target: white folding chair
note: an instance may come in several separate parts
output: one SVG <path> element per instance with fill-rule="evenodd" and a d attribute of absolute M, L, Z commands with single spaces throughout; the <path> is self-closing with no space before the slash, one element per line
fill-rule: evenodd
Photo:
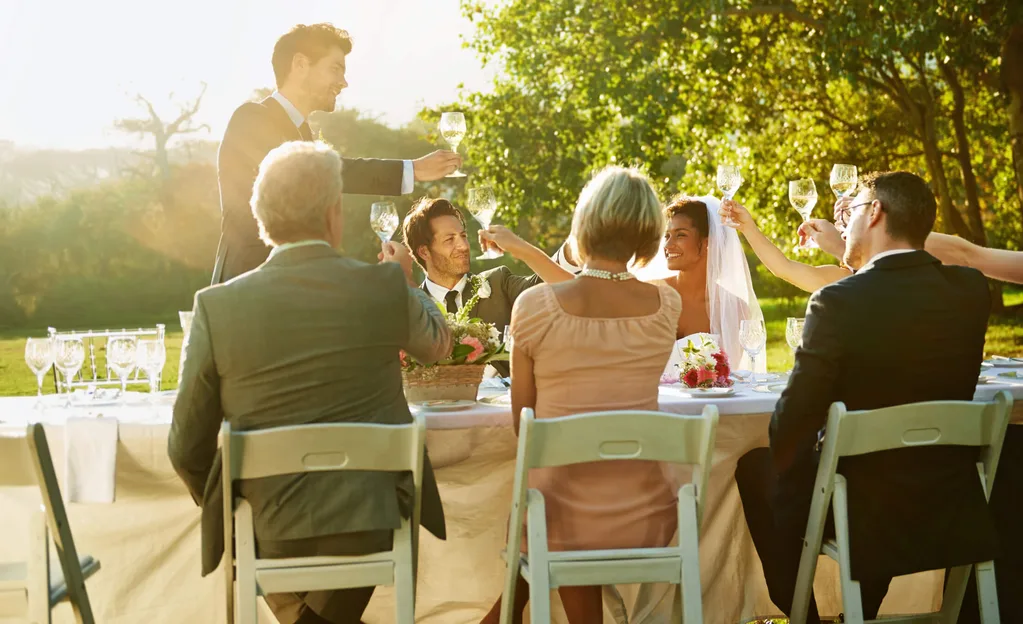
<path fill-rule="evenodd" d="M 80 624 L 95 623 L 84 580 L 100 569 L 99 561 L 86 555 L 79 559 L 64 507 L 42 424 L 28 425 L 24 433 L 0 433 L 0 487 L 39 487 L 43 506 L 32 515 L 28 545 L 30 554 L 25 562 L 0 563 L 0 619 L 11 617 L 22 619 L 33 624 L 50 624 L 51 609 L 66 598 L 70 602 L 75 619 Z M 52 570 L 49 545 L 51 531 L 59 566 Z M 6 539 L 19 539 L 5 534 Z"/>
<path fill-rule="evenodd" d="M 791 624 L 805 624 L 819 553 L 838 561 L 845 621 L 854 624 L 864 623 L 859 581 L 851 579 L 847 487 L 846 479 L 836 471 L 840 458 L 894 449 L 938 445 L 974 446 L 983 448 L 978 464 L 979 475 L 985 494 L 989 497 L 1013 404 L 1011 395 L 1003 390 L 990 402 L 926 402 L 867 411 L 847 412 L 843 403 L 834 403 L 830 409 L 823 448 L 820 459 L 792 605 Z M 994 566 L 992 560 L 950 569 L 940 612 L 879 619 L 875 622 L 954 624 L 957 620 L 971 569 L 976 571 L 981 618 L 985 624 L 997 624 L 999 620 Z M 833 510 L 836 538 L 822 543 L 827 511 L 830 502 Z"/>
<path fill-rule="evenodd" d="M 501 609 L 501 624 L 511 623 L 515 588 L 519 574 L 530 584 L 530 620 L 535 624 L 548 624 L 551 620 L 550 591 L 558 587 L 665 582 L 679 585 L 673 619 L 683 614 L 685 624 L 702 623 L 702 605 L 698 549 L 699 530 L 706 493 L 719 414 L 715 406 L 706 406 L 701 417 L 645 411 L 621 411 L 583 414 L 549 419 L 536 419 L 531 408 L 522 412 L 506 554 L 507 570 Z M 693 480 L 679 489 L 678 518 L 678 545 L 659 548 L 549 552 L 544 497 L 537 489 L 526 490 L 529 469 L 609 460 L 647 460 L 694 465 Z M 524 518 L 528 535 L 528 554 L 523 556 L 520 549 Z"/>
<path fill-rule="evenodd" d="M 395 586 L 396 623 L 412 624 L 414 620 L 416 563 L 426 428 L 421 414 L 409 425 L 391 425 L 360 423 L 335 423 L 283 427 L 234 433 L 226 421 L 222 427 L 226 586 L 228 624 L 234 624 L 234 581 L 237 574 L 237 610 L 240 624 L 256 624 L 258 594 L 327 590 L 386 585 Z M 256 559 L 252 508 L 245 499 L 231 497 L 233 481 L 297 473 L 352 470 L 367 471 L 412 472 L 414 485 L 412 519 L 402 519 L 401 527 L 394 532 L 393 545 L 390 551 L 359 556 L 328 556 L 274 559 Z M 236 565 L 232 567 L 231 544 L 235 547 Z"/>

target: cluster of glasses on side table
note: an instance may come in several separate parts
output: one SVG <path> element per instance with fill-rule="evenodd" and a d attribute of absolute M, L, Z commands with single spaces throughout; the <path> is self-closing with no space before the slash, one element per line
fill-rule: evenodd
<path fill-rule="evenodd" d="M 37 409 L 42 406 L 42 386 L 45 375 L 51 368 L 56 369 L 58 393 L 63 389 L 66 399 L 64 407 L 72 407 L 73 380 L 80 373 L 86 358 L 86 348 L 82 338 L 56 336 L 48 338 L 29 338 L 26 343 L 25 361 L 37 378 Z M 165 345 L 162 339 L 142 339 L 132 336 L 114 336 L 106 340 L 106 367 L 114 372 L 121 384 L 120 403 L 126 403 L 129 378 L 136 369 L 144 373 L 149 383 L 151 398 L 159 391 L 158 384 L 166 359 Z"/>
<path fill-rule="evenodd" d="M 742 320 L 740 323 L 739 342 L 748 357 L 753 368 L 757 357 L 766 349 L 767 335 L 765 324 L 763 320 Z M 785 338 L 794 358 L 799 345 L 801 345 L 805 318 L 789 317 L 786 321 Z M 734 374 L 743 382 L 755 384 L 759 382 L 757 375 L 754 371 L 735 371 Z M 779 378 L 775 375 L 768 374 L 764 382 Z M 788 373 L 792 373 L 791 368 Z"/>

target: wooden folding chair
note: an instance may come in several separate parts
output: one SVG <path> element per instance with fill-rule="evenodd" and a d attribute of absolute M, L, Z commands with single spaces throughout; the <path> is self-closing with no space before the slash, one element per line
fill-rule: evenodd
<path fill-rule="evenodd" d="M 550 591 L 559 587 L 664 582 L 680 585 L 675 600 L 675 618 L 681 616 L 686 624 L 702 623 L 702 601 L 698 550 L 699 530 L 713 453 L 719 411 L 713 406 L 707 406 L 700 417 L 645 411 L 620 411 L 584 414 L 536 420 L 532 409 L 524 409 L 522 413 L 506 554 L 507 570 L 501 609 L 501 624 L 511 623 L 516 582 L 520 574 L 530 585 L 530 620 L 535 624 L 550 623 Z M 680 487 L 678 509 L 678 545 L 659 548 L 549 552 L 544 497 L 537 489 L 527 490 L 528 469 L 612 460 L 645 460 L 694 465 L 693 481 Z M 528 535 L 528 554 L 524 557 L 520 551 L 524 518 Z"/>
<path fill-rule="evenodd" d="M 78 557 L 42 424 L 32 424 L 22 433 L 0 433 L 0 487 L 38 487 L 42 498 L 42 507 L 33 513 L 30 524 L 29 555 L 27 561 L 0 564 L 0 619 L 7 617 L 26 618 L 31 624 L 50 624 L 52 608 L 65 599 L 70 602 L 76 621 L 80 624 L 91 624 L 95 622 L 84 581 L 100 569 L 100 562 L 89 556 Z M 59 566 L 52 570 L 49 545 L 51 532 Z M 19 539 L 7 534 L 8 539 Z"/>
<path fill-rule="evenodd" d="M 257 594 L 326 590 L 385 585 L 395 586 L 396 623 L 412 624 L 414 620 L 416 566 L 425 444 L 425 420 L 420 414 L 413 423 L 405 425 L 338 423 L 282 427 L 245 432 L 233 432 L 227 422 L 222 425 L 226 589 L 228 624 L 234 624 L 234 581 L 237 574 L 237 610 L 241 624 L 256 624 Z M 365 471 L 412 472 L 414 488 L 412 519 L 402 519 L 401 527 L 395 532 L 391 551 L 358 556 L 332 556 L 272 559 L 257 559 L 251 505 L 245 500 L 231 496 L 234 481 L 297 473 L 352 470 Z M 231 566 L 231 544 L 235 546 L 236 566 Z"/>
<path fill-rule="evenodd" d="M 843 403 L 834 403 L 830 409 L 824 444 L 819 464 L 792 606 L 790 624 L 805 624 L 819 554 L 827 555 L 839 563 L 844 616 L 846 622 L 860 624 L 864 622 L 859 583 L 851 578 L 847 488 L 846 478 L 835 472 L 840 458 L 902 448 L 941 445 L 975 446 L 983 448 L 978 465 L 979 476 L 986 496 L 990 495 L 1013 403 L 1011 395 L 1003 390 L 990 402 L 929 402 L 897 406 L 869 411 L 847 412 Z M 954 624 L 957 620 L 971 569 L 976 571 L 981 617 L 984 624 L 998 624 L 999 618 L 994 563 L 988 561 L 950 569 L 940 612 L 874 620 L 878 622 Z M 823 543 L 823 535 L 829 502 L 833 510 L 836 538 Z"/>

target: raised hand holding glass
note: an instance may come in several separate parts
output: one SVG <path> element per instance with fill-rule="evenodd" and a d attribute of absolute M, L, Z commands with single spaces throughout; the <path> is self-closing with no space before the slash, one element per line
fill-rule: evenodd
<path fill-rule="evenodd" d="M 467 209 L 480 224 L 485 229 L 489 228 L 496 212 L 497 206 L 496 197 L 493 188 L 488 186 L 482 186 L 468 189 L 467 200 Z M 494 259 L 501 257 L 504 253 L 488 247 L 477 260 Z"/>
<path fill-rule="evenodd" d="M 789 182 L 789 199 L 792 206 L 801 216 L 804 222 L 808 220 L 818 199 L 818 195 L 813 179 L 800 179 Z M 804 247 L 809 248 L 820 248 L 812 238 L 808 238 Z"/>

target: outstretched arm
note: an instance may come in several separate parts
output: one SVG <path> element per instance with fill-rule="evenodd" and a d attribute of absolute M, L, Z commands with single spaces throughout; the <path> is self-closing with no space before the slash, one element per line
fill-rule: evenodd
<path fill-rule="evenodd" d="M 523 262 L 538 276 L 545 282 L 550 284 L 567 281 L 573 278 L 572 274 L 563 268 L 540 249 L 528 243 L 504 226 L 495 225 L 485 230 L 481 229 L 479 233 L 481 247 L 486 248 L 488 245 L 504 251 Z"/>
<path fill-rule="evenodd" d="M 967 266 L 979 270 L 987 277 L 1013 283 L 1023 283 L 1023 252 L 993 249 L 979 246 L 959 237 L 932 232 L 925 241 L 925 250 L 935 256 L 944 264 Z"/>
<path fill-rule="evenodd" d="M 724 217 L 730 217 L 732 221 L 739 224 L 738 230 L 744 235 L 758 257 L 773 275 L 807 292 L 813 292 L 823 287 L 851 274 L 847 269 L 836 265 L 814 266 L 789 259 L 779 248 L 758 229 L 748 210 L 740 204 L 731 200 L 723 200 L 719 214 Z"/>

